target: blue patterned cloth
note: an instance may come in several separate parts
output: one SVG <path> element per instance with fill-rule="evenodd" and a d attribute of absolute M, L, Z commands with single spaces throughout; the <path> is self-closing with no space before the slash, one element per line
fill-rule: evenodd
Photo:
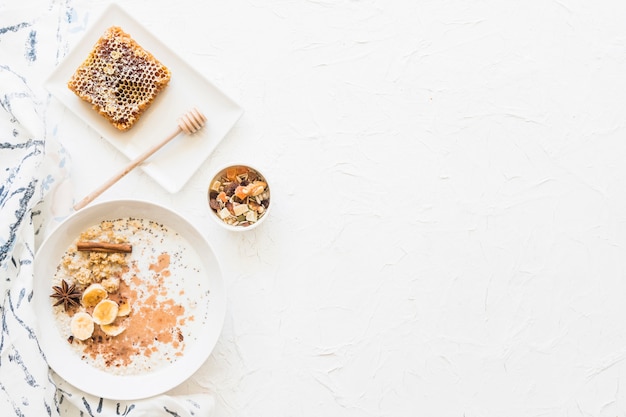
<path fill-rule="evenodd" d="M 87 18 L 79 19 L 70 2 L 25 0 L 14 6 L 0 4 L 0 295 L 1 328 L 0 339 L 0 416 L 40 417 L 47 416 L 195 416 L 210 416 L 214 407 L 212 396 L 205 394 L 179 396 L 163 395 L 139 401 L 117 401 L 88 395 L 69 385 L 49 369 L 35 332 L 37 321 L 32 304 L 35 254 L 40 241 L 70 213 L 73 197 L 68 190 L 70 160 L 55 136 L 57 119 L 52 114 L 52 99 L 43 88 L 43 79 L 68 51 L 64 33 L 77 33 L 85 29 L 82 24 Z"/>
<path fill-rule="evenodd" d="M 44 355 L 35 336 L 36 319 L 31 303 L 33 292 L 33 267 L 36 248 L 36 234 L 42 229 L 47 211 L 44 203 L 49 192 L 60 180 L 63 174 L 65 160 L 56 159 L 61 154 L 58 149 L 52 150 L 53 142 L 45 139 L 44 120 L 45 104 L 40 93 L 29 84 L 28 74 L 33 71 L 37 57 L 37 33 L 34 20 L 19 20 L 6 25 L 7 21 L 19 13 L 0 12 L 0 56 L 3 60 L 0 64 L 0 199 L 0 270 L 2 274 L 1 288 L 3 297 L 0 306 L 2 325 L 0 337 L 0 404 L 2 415 L 31 416 L 42 416 L 53 415 L 58 408 L 58 399 L 55 386 L 48 371 Z"/>

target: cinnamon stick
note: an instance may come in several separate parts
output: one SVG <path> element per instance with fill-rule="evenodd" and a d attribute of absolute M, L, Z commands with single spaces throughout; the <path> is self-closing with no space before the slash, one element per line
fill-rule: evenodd
<path fill-rule="evenodd" d="M 132 253 L 132 245 L 128 244 L 120 243 L 109 243 L 105 242 L 85 241 L 81 241 L 77 243 L 77 251 L 92 251 L 96 252 L 117 253 Z"/>

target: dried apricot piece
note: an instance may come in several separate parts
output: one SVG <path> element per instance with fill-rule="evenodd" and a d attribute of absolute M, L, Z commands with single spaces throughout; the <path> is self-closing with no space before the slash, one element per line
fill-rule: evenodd
<path fill-rule="evenodd" d="M 232 181 L 236 181 L 238 176 L 241 175 L 246 174 L 248 171 L 246 167 L 240 166 L 234 166 L 226 169 L 225 175 L 228 180 Z"/>
<path fill-rule="evenodd" d="M 242 200 L 249 196 L 250 195 L 250 191 L 249 187 L 242 186 L 238 186 L 235 190 L 235 191 L 234 195 Z"/>
<path fill-rule="evenodd" d="M 264 182 L 262 181 L 256 181 L 249 186 L 250 190 L 249 195 L 253 196 L 257 196 L 261 194 L 266 189 L 264 188 L 268 185 Z"/>
<path fill-rule="evenodd" d="M 228 169 L 227 167 L 225 174 L 226 178 L 230 181 L 235 181 L 237 174 L 237 167 L 229 167 Z"/>

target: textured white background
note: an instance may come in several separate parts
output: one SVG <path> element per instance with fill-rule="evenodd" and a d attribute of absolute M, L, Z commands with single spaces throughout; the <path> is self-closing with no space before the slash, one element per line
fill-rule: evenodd
<path fill-rule="evenodd" d="M 216 396 L 216 416 L 622 416 L 626 415 L 626 289 L 624 252 L 626 248 L 626 3 L 621 1 L 477 0 L 232 0 L 121 1 L 120 5 L 242 106 L 246 114 L 180 194 L 169 195 L 141 171 L 133 172 L 99 199 L 144 197 L 169 205 L 193 219 L 205 231 L 223 264 L 229 300 L 225 328 L 213 355 L 195 376 L 175 392 L 206 390 Z M 205 193 L 211 171 L 228 161 L 248 162 L 264 170 L 271 181 L 273 211 L 264 226 L 247 234 L 230 234 L 209 221 Z M 59 104 L 59 138 L 72 158 L 72 189 L 65 194 L 78 201 L 126 162 L 125 158 Z M 71 45 L 107 2 L 76 0 L 76 18 L 66 36 Z"/>

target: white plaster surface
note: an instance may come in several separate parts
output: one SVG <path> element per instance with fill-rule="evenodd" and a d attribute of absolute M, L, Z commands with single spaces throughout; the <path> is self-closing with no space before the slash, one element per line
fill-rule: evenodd
<path fill-rule="evenodd" d="M 170 195 L 141 171 L 134 171 L 100 198 L 151 198 L 184 213 L 203 229 L 222 262 L 228 295 L 228 313 L 221 338 L 210 360 L 175 393 L 204 391 L 216 397 L 215 417 L 334 416 L 624 416 L 626 412 L 626 274 L 626 3 L 622 1 L 370 0 L 247 0 L 211 1 L 131 0 L 119 2 L 152 32 L 241 105 L 245 112 L 237 125 L 180 193 Z M 271 180 L 273 210 L 265 225 L 244 235 L 223 231 L 207 217 L 206 188 L 212 171 L 228 161 L 248 162 L 265 171 Z M 57 136 L 71 157 L 72 189 L 67 193 L 77 202 L 128 160 L 57 102 L 50 109 L 58 113 Z M 72 3 L 76 19 L 63 36 L 70 46 L 107 2 L 82 0 Z"/>

